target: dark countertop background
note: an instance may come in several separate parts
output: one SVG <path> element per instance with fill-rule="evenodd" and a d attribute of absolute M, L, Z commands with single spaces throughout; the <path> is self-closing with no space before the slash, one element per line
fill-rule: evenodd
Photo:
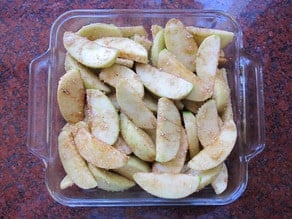
<path fill-rule="evenodd" d="M 0 122 L 1 126 L 0 137 L 0 217 L 19 218 L 62 218 L 75 217 L 90 218 L 94 217 L 101 218 L 190 218 L 253 218 L 292 218 L 291 171 L 291 138 L 292 128 L 291 105 L 292 86 L 291 79 L 292 67 L 291 63 L 292 23 L 292 4 L 290 0 L 239 0 L 229 1 L 219 0 L 193 1 L 189 0 L 177 1 L 147 1 L 121 0 L 109 1 L 105 0 L 95 1 L 68 1 L 49 0 L 45 1 L 33 0 L 0 1 Z M 28 67 L 31 60 L 45 51 L 48 47 L 50 27 L 55 19 L 65 11 L 73 9 L 120 8 L 144 8 L 187 8 L 223 10 L 234 16 L 242 27 L 244 34 L 244 45 L 247 52 L 252 55 L 259 47 L 263 53 L 263 65 L 265 92 L 266 148 L 260 155 L 251 160 L 249 164 L 249 180 L 247 189 L 241 198 L 235 202 L 226 206 L 186 207 L 137 207 L 85 208 L 69 208 L 56 203 L 50 196 L 45 186 L 44 179 L 45 168 L 41 160 L 28 152 L 26 145 L 28 85 Z"/>

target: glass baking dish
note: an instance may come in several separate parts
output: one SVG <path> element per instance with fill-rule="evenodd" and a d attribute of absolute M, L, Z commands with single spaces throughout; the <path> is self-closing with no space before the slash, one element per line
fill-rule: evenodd
<path fill-rule="evenodd" d="M 263 89 L 262 70 L 259 58 L 249 57 L 244 53 L 242 41 L 242 32 L 240 27 L 234 19 L 225 13 L 218 11 L 190 10 L 148 10 L 126 9 L 124 10 L 75 10 L 67 12 L 58 17 L 51 27 L 49 49 L 30 63 L 29 82 L 28 123 L 28 136 L 27 145 L 29 150 L 44 162 L 46 169 L 45 183 L 52 197 L 61 204 L 69 206 L 121 206 L 192 205 L 223 205 L 233 202 L 241 196 L 247 186 L 248 176 L 248 161 L 264 149 L 264 112 Z M 84 25 L 95 22 L 112 23 L 118 26 L 143 25 L 150 32 L 150 25 L 155 24 L 164 25 L 171 18 L 178 18 L 186 25 L 190 25 L 232 31 L 235 35 L 234 41 L 224 50 L 226 57 L 230 60 L 227 68 L 234 114 L 234 118 L 238 132 L 238 138 L 234 149 L 226 162 L 229 172 L 229 180 L 227 190 L 220 195 L 216 195 L 210 186 L 186 198 L 175 200 L 160 199 L 148 194 L 137 186 L 124 192 L 108 192 L 97 189 L 83 190 L 74 186 L 61 191 L 59 185 L 65 174 L 58 155 L 57 146 L 57 137 L 64 123 L 58 108 L 56 94 L 59 78 L 65 73 L 64 66 L 65 50 L 62 39 L 65 31 L 76 31 Z"/>

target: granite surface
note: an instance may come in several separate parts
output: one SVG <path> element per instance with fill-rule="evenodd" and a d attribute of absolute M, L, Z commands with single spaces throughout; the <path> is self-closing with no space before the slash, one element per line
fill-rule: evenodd
<path fill-rule="evenodd" d="M 292 141 L 291 136 L 292 130 L 291 125 L 292 67 L 291 63 L 292 47 L 292 4 L 290 0 L 242 0 L 230 1 L 218 0 L 194 1 L 190 0 L 174 1 L 138 1 L 132 0 L 68 1 L 49 0 L 45 1 L 31 0 L 9 0 L 0 2 L 0 125 L 0 218 L 67 218 L 72 217 L 85 218 L 220 218 L 292 218 L 291 181 L 291 149 Z M 110 8 L 180 8 L 211 9 L 222 10 L 232 15 L 242 27 L 244 35 L 244 47 L 247 53 L 251 55 L 261 50 L 263 67 L 265 92 L 266 147 L 264 151 L 249 162 L 249 180 L 247 188 L 243 195 L 235 202 L 226 206 L 186 207 L 127 207 L 71 208 L 60 205 L 52 199 L 45 185 L 45 167 L 41 160 L 29 152 L 26 146 L 27 136 L 28 92 L 29 64 L 32 59 L 45 52 L 48 47 L 50 27 L 55 19 L 69 9 L 83 9 Z"/>

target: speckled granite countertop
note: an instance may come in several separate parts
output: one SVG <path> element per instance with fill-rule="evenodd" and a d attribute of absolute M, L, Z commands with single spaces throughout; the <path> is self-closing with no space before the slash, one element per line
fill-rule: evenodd
<path fill-rule="evenodd" d="M 39 1 L 12 0 L 0 2 L 0 95 L 0 122 L 2 127 L 0 131 L 0 217 L 19 218 L 62 218 L 75 217 L 90 218 L 94 217 L 101 218 L 232 218 L 292 218 L 291 187 L 291 158 L 291 135 L 292 131 L 291 124 L 292 64 L 291 66 L 292 42 L 292 5 L 290 0 L 275 0 L 197 1 L 186 0 L 182 1 L 136 1 L 132 0 L 118 1 L 68 1 L 59 1 L 55 0 Z M 226 11 L 236 19 L 242 27 L 244 34 L 244 45 L 247 53 L 253 54 L 259 47 L 262 51 L 265 92 L 266 148 L 260 155 L 251 160 L 249 164 L 249 182 L 246 190 L 240 199 L 226 206 L 188 207 L 147 207 L 71 208 L 62 206 L 53 200 L 46 188 L 44 181 L 44 174 L 45 168 L 41 160 L 29 153 L 26 146 L 27 132 L 28 66 L 32 59 L 46 51 L 48 47 L 50 27 L 55 19 L 65 11 L 80 8 L 86 9 L 107 8 L 180 8 L 213 9 Z"/>

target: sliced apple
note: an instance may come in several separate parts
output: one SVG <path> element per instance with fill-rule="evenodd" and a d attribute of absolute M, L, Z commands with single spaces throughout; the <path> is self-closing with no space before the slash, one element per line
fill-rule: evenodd
<path fill-rule="evenodd" d="M 232 41 L 234 37 L 234 33 L 227 31 L 216 29 L 201 28 L 192 26 L 188 26 L 187 28 L 186 26 L 187 31 L 192 34 L 199 46 L 205 38 L 211 35 L 218 35 L 220 38 L 220 48 L 223 48 L 227 46 Z"/>
<path fill-rule="evenodd" d="M 155 146 L 153 142 L 147 133 L 135 125 L 125 114 L 121 113 L 120 115 L 121 129 L 121 133 L 125 141 L 129 146 L 134 154 L 141 159 L 145 161 L 154 161 L 155 159 Z"/>
<path fill-rule="evenodd" d="M 182 127 L 181 122 L 180 115 L 178 110 L 172 101 L 166 98 L 162 97 L 158 101 L 157 121 L 156 144 L 156 161 L 161 162 L 166 162 L 172 160 L 176 155 L 178 151 L 180 144 L 180 140 Z"/>
<path fill-rule="evenodd" d="M 228 120 L 230 121 L 225 121 L 220 133 L 216 140 L 214 141 L 209 145 L 208 145 L 189 161 L 188 166 L 188 167 L 193 169 L 196 170 L 205 170 L 213 168 L 217 166 L 225 160 L 231 152 L 235 144 L 237 137 L 237 131 L 236 126 L 233 120 Z"/>
<path fill-rule="evenodd" d="M 147 129 L 151 129 L 156 127 L 156 119 L 153 113 L 149 110 L 144 102 L 137 92 L 132 88 L 130 83 L 129 82 L 125 80 L 121 80 L 116 86 L 116 93 L 117 101 L 120 107 L 122 112 L 126 114 L 138 127 Z"/>
<path fill-rule="evenodd" d="M 134 90 L 138 93 L 141 98 L 144 96 L 144 88 L 143 84 L 140 79 L 134 71 L 127 67 L 121 65 L 115 64 L 111 66 L 112 67 L 102 69 L 99 75 L 99 78 L 106 83 L 116 88 L 118 82 L 122 80 L 126 80 Z"/>
<path fill-rule="evenodd" d="M 178 151 L 175 157 L 171 160 L 167 162 L 162 163 L 158 162 L 155 162 L 152 167 L 152 172 L 161 173 L 180 173 L 184 165 L 186 158 L 188 147 L 188 142 L 185 130 L 183 128 L 181 132 L 180 145 Z"/>
<path fill-rule="evenodd" d="M 136 34 L 132 37 L 131 37 L 134 41 L 142 45 L 147 51 L 148 52 L 149 52 L 152 46 L 152 41 L 148 40 L 145 36 L 141 36 L 141 35 Z"/>
<path fill-rule="evenodd" d="M 220 132 L 220 129 L 216 104 L 215 100 L 211 99 L 203 104 L 199 109 L 196 116 L 197 132 L 199 140 L 201 143 L 203 147 L 205 147 L 209 145 L 214 141 L 215 141 L 218 136 Z"/>
<path fill-rule="evenodd" d="M 156 68 L 150 65 L 141 64 L 137 64 L 136 67 L 136 72 L 142 81 L 145 87 L 153 93 L 158 96 L 162 97 L 166 97 L 172 99 L 181 99 L 185 97 L 192 91 L 193 87 L 193 85 L 185 80 L 181 78 L 171 74 L 167 73 Z"/>
<path fill-rule="evenodd" d="M 93 41 L 99 38 L 104 37 L 121 37 L 122 35 L 122 34 L 119 28 L 112 24 L 98 23 L 94 23 L 84 26 L 77 32 L 80 36 L 88 38 L 88 39 Z"/>
<path fill-rule="evenodd" d="M 123 191 L 135 186 L 135 182 L 128 179 L 127 178 L 115 173 L 97 167 L 92 164 L 89 164 L 89 168 L 91 172 L 95 178 L 97 183 L 97 187 L 103 190 L 108 191 L 116 192 L 119 191 Z"/>
<path fill-rule="evenodd" d="M 127 155 L 130 155 L 132 152 L 131 148 L 130 148 L 121 136 L 117 139 L 117 140 L 113 146 L 114 147 L 118 150 Z"/>
<path fill-rule="evenodd" d="M 148 37 L 148 34 L 144 27 L 140 25 L 136 26 L 129 26 L 119 27 L 123 37 L 131 37 L 135 35 L 138 35 Z"/>
<path fill-rule="evenodd" d="M 151 170 L 151 169 L 148 163 L 144 161 L 133 155 L 130 155 L 127 164 L 120 168 L 112 170 L 126 177 L 131 180 L 134 180 L 133 175 L 138 172 L 150 172 Z"/>
<path fill-rule="evenodd" d="M 115 62 L 115 64 L 117 64 L 125 66 L 129 68 L 133 68 L 134 64 L 134 61 L 129 59 L 119 58 L 117 58 Z"/>
<path fill-rule="evenodd" d="M 58 138 L 58 150 L 61 162 L 65 171 L 72 181 L 79 187 L 83 189 L 88 189 L 93 188 L 97 186 L 97 184 L 93 176 L 89 170 L 87 165 L 85 161 L 79 154 L 76 148 L 71 130 L 72 130 L 72 126 L 71 128 L 66 127 L 68 128 L 62 130 L 59 135 Z"/>
<path fill-rule="evenodd" d="M 83 120 L 84 116 L 85 94 L 85 91 L 82 79 L 81 80 L 80 74 L 78 70 L 68 70 L 60 79 L 58 85 L 57 96 L 57 100 L 60 112 L 65 120 L 70 123 L 75 123 L 79 121 Z"/>
<path fill-rule="evenodd" d="M 93 89 L 86 89 L 89 118 L 88 120 L 93 136 L 106 143 L 111 145 L 114 144 L 118 137 L 119 133 L 119 117 L 117 112 L 110 99 L 104 94 L 101 91 Z"/>
<path fill-rule="evenodd" d="M 108 169 L 112 169 L 121 167 L 127 163 L 128 157 L 123 153 L 116 149 L 110 145 L 92 136 L 90 132 L 86 128 L 82 127 L 78 127 L 73 133 L 74 137 L 74 141 L 79 152 L 82 157 L 87 161 L 93 164 L 98 167 Z"/>
<path fill-rule="evenodd" d="M 155 36 L 153 40 L 153 44 L 151 48 L 151 54 L 150 58 L 152 63 L 152 65 L 157 66 L 158 60 L 159 52 L 165 48 L 164 33 L 164 29 L 161 29 Z"/>
<path fill-rule="evenodd" d="M 216 178 L 220 172 L 223 166 L 224 165 L 220 164 L 219 165 L 213 168 L 207 170 L 201 171 L 199 171 L 191 169 L 186 172 L 188 174 L 196 176 L 199 176 L 200 180 L 199 187 L 198 185 L 198 190 L 200 190 L 202 189 L 213 182 Z"/>
<path fill-rule="evenodd" d="M 228 182 L 228 170 L 225 163 L 223 163 L 222 168 L 216 177 L 212 182 L 211 184 L 216 194 L 220 194 L 224 192 L 226 190 Z"/>
<path fill-rule="evenodd" d="M 186 132 L 187 136 L 188 147 L 190 156 L 190 158 L 194 157 L 200 150 L 199 144 L 198 133 L 197 135 L 198 130 L 197 129 L 196 118 L 192 113 L 188 111 L 184 111 L 183 114 L 183 119 Z"/>
<path fill-rule="evenodd" d="M 69 175 L 66 175 L 62 180 L 60 183 L 60 188 L 63 189 L 61 190 L 66 189 L 74 185 L 74 183 L 70 177 Z"/>
<path fill-rule="evenodd" d="M 140 44 L 131 39 L 127 38 L 119 37 L 105 37 L 95 40 L 94 42 L 102 46 L 108 47 L 109 48 L 113 48 L 119 51 L 118 56 L 119 57 L 129 59 L 137 62 L 144 63 L 148 63 L 148 54 L 146 49 Z"/>
<path fill-rule="evenodd" d="M 158 25 L 154 24 L 156 25 L 151 25 L 151 29 L 152 39 L 154 39 L 158 32 L 163 29 L 163 27 L 159 25 Z"/>
<path fill-rule="evenodd" d="M 84 37 L 82 37 L 75 33 L 69 32 L 65 32 L 64 35 L 63 39 L 63 43 L 65 47 L 69 54 L 79 62 L 86 66 L 94 68 L 99 68 L 108 67 L 112 65 L 115 61 L 117 57 L 118 53 L 118 50 L 99 45 L 93 41 L 91 41 Z"/>
<path fill-rule="evenodd" d="M 178 60 L 182 62 L 189 70 L 193 72 L 195 70 L 196 60 L 196 55 L 198 48 L 195 40 L 192 35 L 188 32 L 181 21 L 177 19 L 173 18 L 168 21 L 165 27 L 164 35 L 166 48 L 176 56 Z"/>
<path fill-rule="evenodd" d="M 143 189 L 149 193 L 160 198 L 173 199 L 183 198 L 188 196 L 197 191 L 199 183 L 199 176 L 193 176 L 185 174 L 181 174 L 159 173 L 135 173 L 134 178 L 137 184 Z"/>

